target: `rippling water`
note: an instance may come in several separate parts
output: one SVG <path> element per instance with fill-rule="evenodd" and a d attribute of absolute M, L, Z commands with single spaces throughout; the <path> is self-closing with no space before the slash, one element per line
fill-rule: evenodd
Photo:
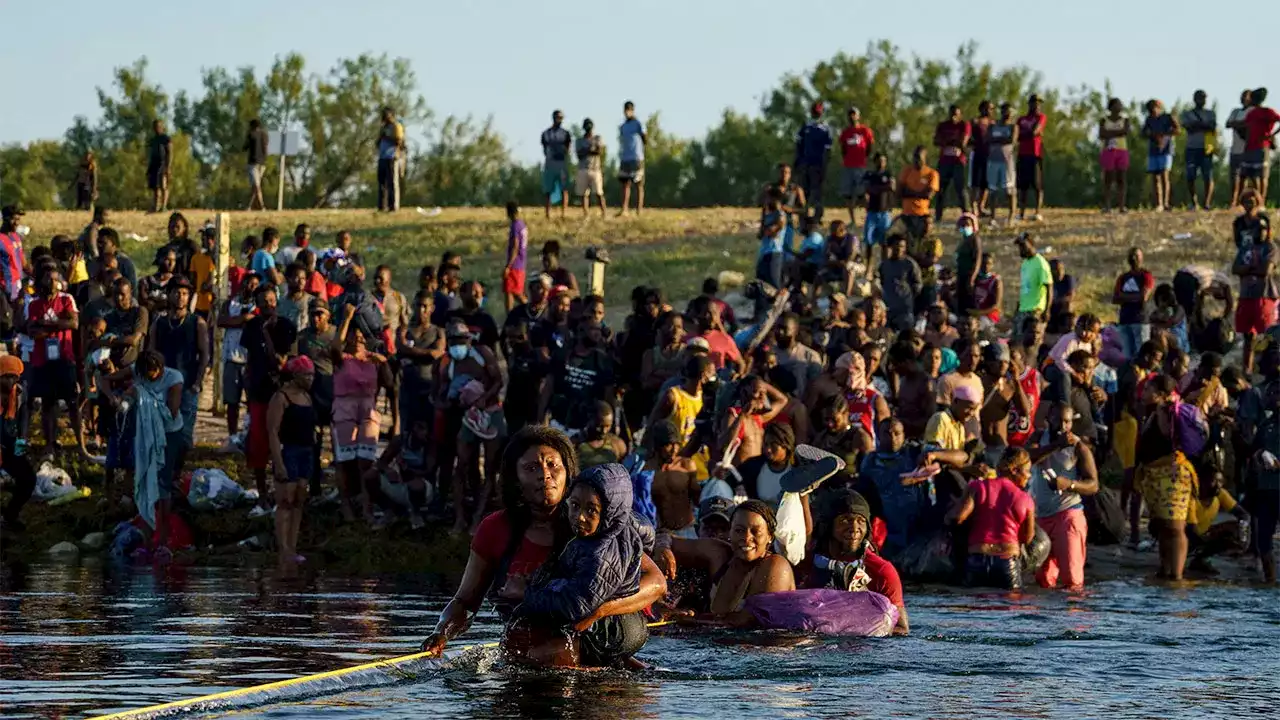
<path fill-rule="evenodd" d="M 475 650 L 411 683 L 298 700 L 235 713 L 257 718 L 546 717 L 608 718 L 653 717 L 1022 717 L 1280 717 L 1280 594 L 1271 589 L 1207 585 L 1175 590 L 1139 582 L 1107 582 L 1080 596 L 1034 592 L 1017 597 L 909 588 L 907 599 L 913 633 L 906 639 L 864 640 L 787 639 L 768 635 L 663 635 L 654 637 L 641 656 L 657 668 L 646 674 L 513 672 L 494 665 L 493 651 Z M 125 569 L 47 565 L 7 571 L 0 598 L 0 717 L 81 717 L 248 686 L 412 652 L 431 626 L 445 598 L 437 588 L 412 578 L 282 580 L 257 571 L 222 568 Z M 482 621 L 459 646 L 495 639 L 497 628 Z"/>

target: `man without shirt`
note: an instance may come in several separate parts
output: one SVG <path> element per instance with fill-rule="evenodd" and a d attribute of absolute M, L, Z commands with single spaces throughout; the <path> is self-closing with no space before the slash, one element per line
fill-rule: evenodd
<path fill-rule="evenodd" d="M 692 508 L 700 500 L 701 486 L 697 479 L 697 468 L 692 458 L 680 456 L 681 446 L 678 430 L 671 423 L 663 422 L 652 427 L 653 456 L 647 459 L 639 474 L 650 474 L 652 484 L 651 495 L 657 511 L 657 526 L 660 531 L 668 531 L 680 537 L 697 538 L 697 530 Z"/>

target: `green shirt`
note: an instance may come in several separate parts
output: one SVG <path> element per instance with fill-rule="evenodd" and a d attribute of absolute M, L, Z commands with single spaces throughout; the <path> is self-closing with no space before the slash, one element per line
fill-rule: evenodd
<path fill-rule="evenodd" d="M 1021 266 L 1021 277 L 1020 294 L 1018 312 L 1042 312 L 1048 307 L 1052 280 L 1049 263 L 1038 253 L 1032 257 L 1024 260 Z"/>

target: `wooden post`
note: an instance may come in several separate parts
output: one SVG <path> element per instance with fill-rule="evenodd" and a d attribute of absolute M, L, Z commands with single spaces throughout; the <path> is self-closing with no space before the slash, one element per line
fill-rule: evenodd
<path fill-rule="evenodd" d="M 587 286 L 588 293 L 602 297 L 604 296 L 604 279 L 606 264 L 593 260 L 590 261 L 588 281 Z"/>
<path fill-rule="evenodd" d="M 221 212 L 215 215 L 215 227 L 216 237 L 214 253 L 215 264 L 213 281 L 214 297 L 210 315 L 210 322 L 214 324 L 214 343 L 212 351 L 211 370 L 213 377 L 213 410 L 215 414 L 223 411 L 222 392 L 222 347 L 224 330 L 217 328 L 217 319 L 224 302 L 230 295 L 228 270 L 230 266 L 231 230 L 229 213 Z"/>

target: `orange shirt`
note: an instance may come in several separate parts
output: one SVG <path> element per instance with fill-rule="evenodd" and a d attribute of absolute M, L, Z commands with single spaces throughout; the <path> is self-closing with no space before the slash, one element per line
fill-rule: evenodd
<path fill-rule="evenodd" d="M 917 192 L 923 191 L 927 189 L 936 194 L 939 190 L 939 176 L 936 170 L 928 166 L 918 169 L 913 165 L 907 165 L 902 171 L 898 180 L 899 190 L 906 189 Z M 910 216 L 928 216 L 930 211 L 930 200 L 925 198 L 902 197 L 902 214 Z"/>

